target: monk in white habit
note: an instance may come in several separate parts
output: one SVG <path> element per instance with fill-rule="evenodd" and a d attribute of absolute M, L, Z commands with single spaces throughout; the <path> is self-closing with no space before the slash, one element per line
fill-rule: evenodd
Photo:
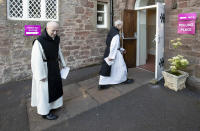
<path fill-rule="evenodd" d="M 127 69 L 122 53 L 124 51 L 126 51 L 122 48 L 120 48 L 120 37 L 119 32 L 122 28 L 123 24 L 121 20 L 117 20 L 114 24 L 114 27 L 111 28 L 110 31 L 107 36 L 106 43 L 107 46 L 104 55 L 104 60 L 101 67 L 100 74 L 99 84 L 98 88 L 101 89 L 105 89 L 109 87 L 110 87 L 110 85 L 118 84 L 122 83 L 127 84 L 133 83 L 133 79 L 127 79 Z"/>
<path fill-rule="evenodd" d="M 31 58 L 32 77 L 32 87 L 31 102 L 31 106 L 33 107 L 37 107 L 37 113 L 43 117 L 44 119 L 53 120 L 59 117 L 55 115 L 51 112 L 52 109 L 56 109 L 62 106 L 63 104 L 63 94 L 62 83 L 59 66 L 59 60 L 62 64 L 63 68 L 67 66 L 66 65 L 62 54 L 61 51 L 59 43 L 60 43 L 60 38 L 57 34 L 59 27 L 58 23 L 54 22 L 48 22 L 46 27 L 42 33 L 33 43 Z"/>

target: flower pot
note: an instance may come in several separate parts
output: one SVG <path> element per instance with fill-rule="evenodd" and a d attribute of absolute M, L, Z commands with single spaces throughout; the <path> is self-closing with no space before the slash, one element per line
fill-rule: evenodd
<path fill-rule="evenodd" d="M 182 71 L 178 71 L 182 74 L 178 76 L 177 76 L 170 73 L 166 71 L 162 71 L 163 76 L 165 81 L 164 86 L 169 88 L 170 89 L 174 90 L 175 91 L 181 90 L 182 89 L 186 87 L 185 84 L 187 77 L 189 76 L 188 73 Z"/>

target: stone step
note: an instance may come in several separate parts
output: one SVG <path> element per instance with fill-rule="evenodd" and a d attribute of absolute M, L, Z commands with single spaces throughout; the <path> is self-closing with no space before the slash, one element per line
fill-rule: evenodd
<path fill-rule="evenodd" d="M 98 81 L 99 77 L 97 76 L 90 79 L 71 84 L 63 87 L 64 95 L 63 94 L 64 103 L 63 107 L 55 111 L 55 114 L 59 116 L 60 117 L 56 120 L 52 121 L 45 120 L 40 117 L 36 112 L 36 108 L 32 108 L 30 105 L 30 98 L 27 102 L 27 110 L 28 114 L 30 131 L 38 131 L 45 130 L 51 127 L 67 120 L 76 116 L 77 115 L 96 107 L 107 102 L 112 100 L 133 90 L 147 83 L 153 78 L 154 74 L 154 73 L 143 70 L 136 68 L 129 70 L 129 77 L 134 79 L 136 81 L 132 84 L 126 85 L 121 84 L 119 85 L 115 85 L 108 89 L 99 91 L 97 87 L 98 85 Z"/>

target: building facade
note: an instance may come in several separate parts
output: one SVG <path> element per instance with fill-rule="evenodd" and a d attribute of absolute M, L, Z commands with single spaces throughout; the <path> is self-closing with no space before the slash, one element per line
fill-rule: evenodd
<path fill-rule="evenodd" d="M 41 25 L 41 29 L 43 30 L 47 22 L 53 20 L 57 21 L 60 25 L 60 30 L 59 34 L 61 38 L 61 46 L 67 65 L 71 67 L 71 69 L 76 69 L 81 68 L 92 65 L 99 64 L 102 58 L 105 46 L 105 38 L 107 34 L 109 27 L 109 21 L 108 19 L 105 27 L 97 27 L 97 0 L 53 0 L 53 1 L 57 3 L 51 3 L 51 0 L 46 0 L 46 3 L 41 3 L 37 0 L 22 0 L 18 1 L 12 0 L 0 0 L 0 64 L 0 84 L 6 83 L 12 81 L 17 81 L 31 78 L 31 68 L 30 64 L 32 44 L 33 40 L 37 38 L 37 36 L 24 36 L 24 25 Z M 41 10 L 48 10 L 53 17 L 50 16 Z M 48 7 L 50 2 L 54 7 Z M 103 0 L 106 4 L 110 4 L 107 1 Z M 45 15 L 47 17 L 40 18 Z"/>
<path fill-rule="evenodd" d="M 105 39 L 110 26 L 110 21 L 113 21 L 117 19 L 123 19 L 123 11 L 126 9 L 140 11 L 139 8 L 152 6 L 156 5 L 156 2 L 160 2 L 165 4 L 165 24 L 164 28 L 165 32 L 164 39 L 164 59 L 165 63 L 164 66 L 166 70 L 168 67 L 168 58 L 177 54 L 180 54 L 186 57 L 190 61 L 190 66 L 186 69 L 190 73 L 189 84 L 198 88 L 200 77 L 200 24 L 199 20 L 200 12 L 199 10 L 200 4 L 199 0 L 66 0 L 59 0 L 55 5 L 57 6 L 56 11 L 57 14 L 50 14 L 55 15 L 55 19 L 59 22 L 60 26 L 61 46 L 67 65 L 74 69 L 82 68 L 88 66 L 98 64 L 102 61 L 102 58 L 105 47 Z M 27 15 L 34 19 L 21 18 L 20 20 L 12 19 L 10 3 L 14 0 L 0 0 L 0 28 L 1 32 L 0 37 L 0 83 L 3 83 L 31 78 L 31 68 L 30 64 L 32 41 L 38 36 L 24 36 L 24 25 L 41 25 L 42 29 L 44 28 L 46 23 L 49 19 L 37 19 L 45 15 L 45 12 L 38 16 L 34 16 L 37 12 L 42 12 L 42 10 L 48 10 L 47 6 L 41 4 L 41 9 L 35 13 L 32 13 L 33 16 Z M 196 30 L 194 35 L 181 35 L 177 33 L 178 14 L 183 13 L 190 13 L 193 12 L 197 13 Z M 178 51 L 173 50 L 170 44 L 170 40 L 180 37 L 182 39 L 183 45 Z M 156 20 L 155 9 L 149 11 L 147 19 L 155 17 Z M 155 23 L 149 22 L 146 26 L 153 29 L 156 25 Z M 154 36 L 147 36 L 147 43 L 152 40 Z M 29 5 L 35 5 L 38 1 L 34 0 L 36 3 L 29 3 Z M 28 9 L 28 13 L 29 14 L 35 10 Z M 50 10 L 53 9 L 56 7 L 51 7 Z M 146 33 L 137 35 L 146 35 Z M 23 0 L 20 0 L 22 4 Z M 138 10 L 135 10 L 137 6 Z M 112 13 L 113 17 L 110 17 Z M 20 18 L 20 15 L 16 16 Z M 138 23 L 137 26 L 141 26 Z M 136 58 L 140 60 L 140 57 Z M 138 67 L 140 64 L 136 64 Z"/>
<path fill-rule="evenodd" d="M 169 60 L 169 58 L 178 54 L 182 55 L 189 60 L 190 63 L 188 68 L 186 70 L 189 74 L 190 75 L 187 81 L 187 85 L 196 89 L 200 89 L 200 36 L 200 18 L 199 20 L 200 14 L 199 8 L 200 6 L 200 1 L 196 0 L 160 0 L 127 0 L 129 1 L 117 0 L 120 1 L 115 3 L 115 13 L 116 17 L 120 18 L 119 13 L 116 13 L 125 9 L 126 8 L 127 9 L 136 10 L 136 7 L 146 7 L 154 5 L 157 2 L 161 2 L 165 4 L 165 24 L 164 31 L 165 29 L 164 40 L 164 62 L 165 60 L 164 68 L 167 69 L 169 68 L 168 58 Z M 195 34 L 191 35 L 192 34 L 179 34 L 177 33 L 178 29 L 178 15 L 182 13 L 196 13 L 197 17 L 195 27 Z M 173 49 L 170 43 L 171 39 L 172 40 L 177 38 L 181 38 L 182 40 L 183 45 L 178 49 L 178 51 Z"/>

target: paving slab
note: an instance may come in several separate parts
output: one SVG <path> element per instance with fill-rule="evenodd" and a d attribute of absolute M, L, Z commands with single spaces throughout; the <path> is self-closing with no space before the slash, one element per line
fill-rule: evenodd
<path fill-rule="evenodd" d="M 76 83 L 68 85 L 67 85 L 63 87 L 63 99 L 64 101 L 72 99 L 78 97 L 82 95 L 82 93 L 79 88 L 81 88 L 79 87 L 81 86 Z"/>
<path fill-rule="evenodd" d="M 200 99 L 195 96 L 192 92 L 187 89 L 182 90 L 184 91 L 175 92 L 163 87 L 163 85 L 159 86 L 153 86 L 150 84 L 141 87 L 124 95 L 90 110 L 74 117 L 58 125 L 52 127 L 47 130 L 50 131 L 60 130 L 75 131 L 200 131 L 200 105 Z"/>
<path fill-rule="evenodd" d="M 66 107 L 60 107 L 62 108 L 58 109 L 58 113 L 56 112 L 59 116 L 59 119 L 55 121 L 51 121 L 45 120 L 39 115 L 37 113 L 36 108 L 31 107 L 30 102 L 31 104 L 31 99 L 28 99 L 27 106 L 27 112 L 29 120 L 30 130 L 32 131 L 36 131 L 40 130 L 45 129 L 50 126 L 57 124 L 62 121 L 69 118 L 68 114 L 65 112 L 67 112 L 65 108 Z M 70 100 L 74 99 L 81 96 L 82 94 L 80 90 L 79 89 L 80 86 L 79 85 L 75 83 L 76 84 L 71 84 L 63 87 L 63 98 L 64 104 Z"/>
<path fill-rule="evenodd" d="M 63 87 L 63 91 L 64 93 L 63 95 L 64 103 L 63 107 L 55 111 L 55 112 L 59 117 L 59 119 L 55 121 L 50 121 L 42 119 L 36 112 L 36 108 L 32 108 L 30 105 L 30 98 L 27 105 L 27 109 L 29 121 L 30 129 L 32 131 L 44 130 L 51 127 L 59 124 L 60 123 L 66 122 L 65 124 L 67 124 L 67 119 L 72 118 L 88 110 L 110 101 L 120 96 L 132 91 L 137 88 L 146 83 L 153 78 L 154 74 L 155 73 L 144 71 L 146 70 L 138 69 L 129 69 L 129 77 L 134 79 L 135 81 L 134 83 L 130 84 L 124 84 L 112 85 L 111 88 L 104 90 L 98 90 L 99 75 L 92 78 L 78 82 L 68 85 Z M 145 78 L 141 80 L 140 81 L 141 78 Z"/>
<path fill-rule="evenodd" d="M 100 66 L 96 66 L 90 68 L 78 70 L 71 71 L 67 80 L 63 81 L 63 85 L 68 85 L 63 87 L 64 95 L 64 106 L 57 111 L 58 115 L 60 115 L 59 119 L 54 122 L 45 121 L 38 116 L 36 112 L 36 108 L 30 107 L 30 100 L 31 84 L 31 80 L 25 81 L 16 82 L 3 85 L 0 85 L 1 94 L 0 95 L 1 100 L 0 125 L 0 130 L 6 131 L 7 130 L 18 130 L 23 131 L 23 130 L 27 131 L 29 128 L 29 122 L 30 124 L 30 129 L 38 130 L 43 129 L 50 126 L 55 125 L 61 121 L 64 121 L 69 118 L 71 113 L 66 113 L 73 110 L 72 106 L 74 102 L 68 105 L 67 103 L 71 101 L 76 101 L 78 99 L 82 99 L 86 101 L 95 101 L 98 105 L 100 104 L 92 95 L 88 94 L 88 89 L 90 93 L 99 92 L 99 96 L 97 95 L 102 102 L 106 102 L 112 99 L 114 99 L 121 95 L 130 91 L 135 88 L 135 86 L 144 84 L 144 78 L 148 80 L 154 77 L 154 73 L 145 71 L 137 68 L 133 69 L 129 69 L 129 74 L 128 72 L 129 77 L 134 77 L 136 85 L 133 84 L 133 88 L 129 87 L 129 85 L 125 86 L 128 89 L 124 89 L 122 85 L 117 85 L 117 88 L 114 86 L 108 90 L 101 91 L 97 91 L 97 88 L 99 80 L 98 71 Z M 86 109 L 93 108 L 93 106 L 85 106 Z M 101 98 L 102 93 L 105 98 Z M 70 107 L 65 107 L 66 104 Z M 40 124 L 41 128 L 37 126 Z M 93 105 L 92 102 L 89 105 Z M 81 109 L 78 106 L 77 109 Z M 84 99 L 80 97 L 86 98 Z M 28 101 L 26 100 L 28 97 Z"/>
<path fill-rule="evenodd" d="M 72 100 L 65 103 L 64 107 L 67 111 L 67 115 L 68 113 L 69 117 L 73 117 L 88 110 L 97 106 L 98 104 L 95 100 L 88 95 L 84 96 L 81 96 L 77 98 Z"/>
<path fill-rule="evenodd" d="M 113 88 L 109 88 L 104 90 L 98 90 L 98 88 L 93 88 L 91 89 L 90 89 L 87 91 L 90 96 L 94 99 L 100 104 L 102 104 L 111 100 L 115 98 L 120 96 L 121 95 L 119 91 Z"/>
<path fill-rule="evenodd" d="M 62 111 L 58 111 L 60 112 L 56 114 L 59 115 L 60 115 L 58 119 L 54 121 L 51 121 L 43 119 L 40 115 L 37 114 L 37 112 L 36 108 L 31 107 L 30 103 L 28 104 L 27 105 L 27 109 L 29 121 L 29 125 L 30 131 L 41 131 L 49 127 L 57 124 L 70 117 L 68 115 L 67 113 L 63 113 L 67 111 L 66 110 L 64 107 L 62 107 L 59 109 L 57 109 Z"/>
<path fill-rule="evenodd" d="M 139 85 L 143 85 L 149 83 L 149 81 L 150 81 L 155 78 L 154 77 L 155 73 L 153 72 L 152 72 L 139 68 L 130 68 L 128 71 L 128 77 L 131 78 L 132 78 L 136 81 L 134 82 L 141 84 Z"/>
<path fill-rule="evenodd" d="M 37 114 L 36 110 L 37 109 L 30 106 L 32 105 L 28 104 L 27 107 L 28 114 L 30 129 L 30 131 L 42 131 L 52 126 L 56 125 L 73 117 L 90 109 L 97 106 L 98 105 L 96 101 L 92 99 L 89 95 L 85 96 L 81 96 L 68 101 L 64 101 L 64 106 L 58 109 L 53 111 L 54 113 L 55 114 L 59 116 L 59 117 L 57 120 L 51 121 L 43 119 L 40 115 Z"/>
<path fill-rule="evenodd" d="M 119 90 L 121 95 L 125 94 L 141 86 L 139 85 L 141 84 L 139 84 L 135 82 L 131 84 L 125 84 L 115 85 L 112 87 L 118 90 Z"/>
<path fill-rule="evenodd" d="M 94 88 L 98 86 L 99 78 L 99 76 L 95 76 L 97 77 L 94 77 L 90 79 L 78 82 L 78 83 L 81 87 L 82 90 L 87 90 L 91 88 Z"/>

